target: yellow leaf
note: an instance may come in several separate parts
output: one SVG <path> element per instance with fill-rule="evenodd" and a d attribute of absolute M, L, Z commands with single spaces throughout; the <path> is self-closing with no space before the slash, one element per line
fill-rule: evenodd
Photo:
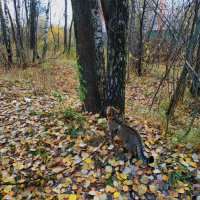
<path fill-rule="evenodd" d="M 109 173 L 105 175 L 105 179 L 109 179 L 111 175 L 111 173 Z"/>
<path fill-rule="evenodd" d="M 68 179 L 67 177 L 64 183 L 63 182 L 63 187 L 67 187 L 71 184 L 71 180 L 68 176 Z"/>
<path fill-rule="evenodd" d="M 155 193 L 157 189 L 155 185 L 150 185 L 149 188 L 151 192 Z"/>
<path fill-rule="evenodd" d="M 188 162 L 189 165 L 195 168 L 197 168 L 197 163 L 193 162 Z"/>
<path fill-rule="evenodd" d="M 132 188 L 135 192 L 138 192 L 138 186 L 137 185 L 133 185 Z"/>
<path fill-rule="evenodd" d="M 70 194 L 69 196 L 69 200 L 76 200 L 77 198 L 75 194 Z"/>
<path fill-rule="evenodd" d="M 4 189 L 4 191 L 5 193 L 9 193 L 11 191 L 12 187 L 10 184 L 8 187 L 7 185 Z"/>
<path fill-rule="evenodd" d="M 169 158 L 164 161 L 167 163 L 171 163 L 172 161 L 173 160 Z"/>
<path fill-rule="evenodd" d="M 62 174 L 58 174 L 57 177 L 57 179 L 60 179 L 64 176 Z"/>
<path fill-rule="evenodd" d="M 129 190 L 129 187 L 126 185 L 123 186 L 123 191 L 126 192 Z"/>
<path fill-rule="evenodd" d="M 142 184 L 138 186 L 138 193 L 140 196 L 145 194 L 147 190 L 147 186 L 143 184 Z"/>
<path fill-rule="evenodd" d="M 82 182 L 82 178 L 79 177 L 75 180 L 79 183 Z"/>
<path fill-rule="evenodd" d="M 120 193 L 119 192 L 115 192 L 114 194 L 114 198 L 116 198 L 120 197 Z"/>
<path fill-rule="evenodd" d="M 99 114 L 95 114 L 96 119 L 97 118 L 101 116 Z"/>
<path fill-rule="evenodd" d="M 67 198 L 69 196 L 66 194 L 58 194 L 58 196 L 57 196 L 59 200 L 62 200 Z"/>
<path fill-rule="evenodd" d="M 19 182 L 17 183 L 23 183 L 27 180 L 23 179 L 21 179 L 17 181 Z"/>
<path fill-rule="evenodd" d="M 183 193 L 181 194 L 185 193 L 185 190 L 183 188 L 182 188 L 175 190 L 179 193 Z"/>
<path fill-rule="evenodd" d="M 127 175 L 123 173 L 119 175 L 121 176 L 121 178 L 125 180 L 127 179 Z"/>
<path fill-rule="evenodd" d="M 131 180 L 125 180 L 124 183 L 126 185 L 132 185 L 133 183 L 133 181 Z"/>
<path fill-rule="evenodd" d="M 84 161 L 88 164 L 91 164 L 92 161 L 91 158 L 88 158 Z"/>
<path fill-rule="evenodd" d="M 108 185 L 107 184 L 105 191 L 106 189 L 107 194 L 108 192 L 113 193 L 117 190 L 115 188 Z"/>
<path fill-rule="evenodd" d="M 52 169 L 53 172 L 58 173 L 62 171 L 63 170 L 65 169 L 61 167 L 56 167 Z"/>

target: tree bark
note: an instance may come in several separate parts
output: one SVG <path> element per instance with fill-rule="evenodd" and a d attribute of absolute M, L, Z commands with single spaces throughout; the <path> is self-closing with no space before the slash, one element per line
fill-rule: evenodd
<path fill-rule="evenodd" d="M 37 27 L 37 4 L 36 0 L 30 0 L 30 49 L 33 50 L 33 60 L 32 58 L 33 62 L 34 62 L 37 55 L 37 43 L 36 45 L 37 41 L 36 37 Z"/>
<path fill-rule="evenodd" d="M 138 56 L 138 60 L 136 65 L 136 69 L 139 76 L 143 75 L 142 74 L 142 70 L 143 54 L 144 44 L 143 42 L 144 38 L 143 34 L 144 28 L 144 21 L 145 15 L 147 4 L 147 0 L 144 0 L 143 4 L 142 13 L 140 20 L 140 25 L 139 23 L 140 28 L 139 33 L 139 43 L 137 55 Z"/>
<path fill-rule="evenodd" d="M 64 31 L 64 51 L 67 52 L 67 0 L 65 0 L 65 11 L 64 16 L 65 20 Z"/>
<path fill-rule="evenodd" d="M 104 58 L 102 36 L 102 26 L 100 20 L 100 14 L 98 0 L 72 0 L 72 4 L 74 24 L 75 35 L 76 41 L 76 47 L 78 59 L 78 65 L 80 85 L 79 90 L 80 88 L 80 97 L 84 104 L 87 111 L 94 113 L 100 112 L 102 105 L 101 93 L 99 87 L 101 78 L 99 74 L 102 71 L 104 71 L 104 61 L 103 63 Z"/>
<path fill-rule="evenodd" d="M 69 53 L 71 48 L 71 44 L 72 34 L 73 22 L 73 18 L 70 25 L 69 34 L 68 45 L 67 52 Z"/>
<path fill-rule="evenodd" d="M 102 7 L 104 16 L 106 23 L 108 37 L 107 56 L 107 64 L 105 94 L 104 110 L 109 106 L 113 106 L 119 109 L 124 113 L 125 103 L 125 83 L 126 67 L 127 45 L 127 37 L 128 15 L 128 0 L 112 0 L 108 1 L 106 0 L 102 0 Z"/>
<path fill-rule="evenodd" d="M 23 41 L 22 36 L 20 16 L 20 4 L 19 0 L 17 1 L 18 0 L 13 0 L 15 13 L 16 23 L 16 33 L 17 33 L 16 37 L 17 45 L 16 43 L 17 49 L 16 48 L 17 54 L 17 59 L 19 59 L 19 63 L 25 63 L 25 59 L 23 49 Z"/>
<path fill-rule="evenodd" d="M 42 55 L 42 59 L 45 59 L 46 57 L 46 53 L 48 46 L 48 35 L 49 21 L 49 10 L 51 2 L 51 0 L 48 0 L 47 8 L 46 11 L 46 15 L 45 28 L 44 39 L 44 43 Z"/>
<path fill-rule="evenodd" d="M 10 67 L 10 64 L 13 62 L 12 57 L 12 52 L 10 36 L 9 23 L 8 9 L 7 5 L 7 1 L 5 0 L 4 1 L 4 5 L 5 15 L 5 19 L 4 17 L 2 5 L 1 0 L 0 3 L 0 15 L 1 23 L 3 34 L 4 41 L 6 46 L 7 55 L 8 59 L 8 67 Z"/>

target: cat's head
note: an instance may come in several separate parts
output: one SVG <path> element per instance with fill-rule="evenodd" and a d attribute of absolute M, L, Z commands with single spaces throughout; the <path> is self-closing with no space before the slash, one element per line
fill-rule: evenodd
<path fill-rule="evenodd" d="M 109 106 L 108 108 L 107 106 L 106 112 L 106 116 L 108 120 L 113 120 L 117 118 L 119 118 L 120 114 L 120 111 L 117 109 L 111 106 Z"/>

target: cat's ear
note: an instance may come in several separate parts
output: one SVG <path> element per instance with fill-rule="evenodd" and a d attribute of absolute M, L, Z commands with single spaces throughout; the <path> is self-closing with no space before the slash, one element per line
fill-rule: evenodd
<path fill-rule="evenodd" d="M 113 111 L 114 110 L 116 114 L 121 114 L 120 110 L 113 107 Z"/>
<path fill-rule="evenodd" d="M 110 106 L 108 106 L 106 110 L 106 116 L 108 120 L 111 119 L 112 119 L 112 107 Z"/>

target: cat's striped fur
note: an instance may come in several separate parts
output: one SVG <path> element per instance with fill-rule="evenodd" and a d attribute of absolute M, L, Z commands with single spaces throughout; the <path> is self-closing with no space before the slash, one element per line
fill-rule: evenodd
<path fill-rule="evenodd" d="M 114 134 L 117 134 L 123 141 L 126 147 L 129 151 L 133 153 L 133 156 L 137 151 L 138 156 L 145 164 L 149 164 L 154 162 L 154 157 L 152 156 L 148 157 L 148 158 L 144 155 L 142 141 L 140 136 L 138 132 L 137 131 L 126 124 L 119 120 L 119 114 L 120 114 L 119 110 L 118 110 L 113 107 L 109 106 L 107 109 L 106 113 L 108 121 L 109 130 L 111 134 L 112 137 L 114 137 Z"/>

